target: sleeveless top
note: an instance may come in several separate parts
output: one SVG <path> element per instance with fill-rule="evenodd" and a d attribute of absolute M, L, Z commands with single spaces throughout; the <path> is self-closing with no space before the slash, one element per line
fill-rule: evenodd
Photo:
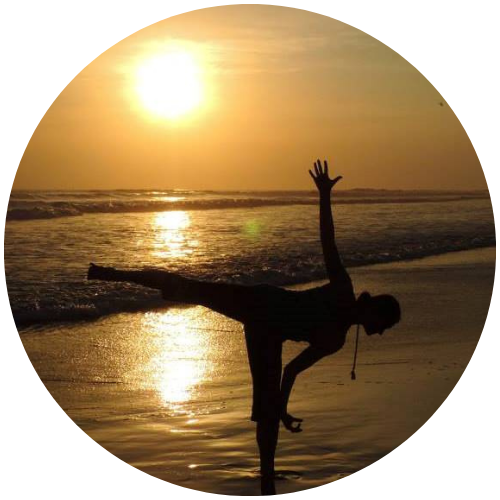
<path fill-rule="evenodd" d="M 333 353 L 337 351 L 344 345 L 347 333 L 351 324 L 351 316 L 356 300 L 351 279 L 347 276 L 343 279 L 339 279 L 336 283 L 301 291 L 295 291 L 280 289 L 279 296 L 275 296 L 273 311 L 275 320 L 272 325 L 274 332 L 278 333 L 283 341 L 290 340 L 300 342 L 306 342 L 328 353 Z"/>

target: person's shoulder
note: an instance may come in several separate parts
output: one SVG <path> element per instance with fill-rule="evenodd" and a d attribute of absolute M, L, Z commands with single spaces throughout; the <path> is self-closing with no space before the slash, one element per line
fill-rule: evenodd
<path fill-rule="evenodd" d="M 354 295 L 354 287 L 351 279 L 349 275 L 347 273 L 346 276 L 341 282 L 343 287 Z"/>
<path fill-rule="evenodd" d="M 355 300 L 355 296 L 353 284 L 350 277 L 347 273 L 340 276 L 333 282 L 328 283 L 324 288 L 326 293 L 329 293 L 333 295 L 337 298 L 341 297 L 346 300 Z"/>
<path fill-rule="evenodd" d="M 348 274 L 344 276 L 340 277 L 333 282 L 329 282 L 323 285 L 308 289 L 303 292 L 310 294 L 325 296 L 325 297 L 334 296 L 345 295 L 349 297 L 354 297 L 354 290 L 352 282 Z"/>

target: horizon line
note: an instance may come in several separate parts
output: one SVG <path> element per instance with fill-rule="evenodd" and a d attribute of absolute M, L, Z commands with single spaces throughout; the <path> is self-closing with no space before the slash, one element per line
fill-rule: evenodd
<path fill-rule="evenodd" d="M 220 193 L 223 192 L 230 193 L 253 192 L 269 193 L 272 192 L 287 192 L 316 193 L 317 189 L 300 189 L 292 188 L 288 189 L 276 188 L 271 188 L 261 189 L 257 188 L 241 189 L 203 189 L 181 188 L 162 187 L 140 188 L 55 188 L 12 188 L 11 193 L 15 192 L 30 191 L 50 191 L 71 192 L 80 191 L 84 192 L 109 191 L 134 191 L 153 192 L 151 191 L 190 192 Z M 356 191 L 398 192 L 417 192 L 440 193 L 475 192 L 489 192 L 489 188 L 383 188 L 357 187 L 344 189 L 339 188 L 334 190 L 337 193 L 344 193 Z"/>

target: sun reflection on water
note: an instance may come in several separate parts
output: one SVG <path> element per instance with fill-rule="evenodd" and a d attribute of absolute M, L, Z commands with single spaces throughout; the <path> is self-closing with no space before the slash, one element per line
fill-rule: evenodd
<path fill-rule="evenodd" d="M 156 352 L 150 361 L 149 371 L 151 378 L 150 382 L 159 395 L 163 403 L 171 409 L 178 413 L 187 413 L 186 404 L 196 398 L 200 385 L 209 380 L 212 372 L 209 356 L 210 347 L 207 338 L 203 335 L 203 331 L 192 324 L 192 319 L 188 320 L 182 310 L 172 310 L 161 314 L 157 313 L 146 314 L 144 318 L 145 326 L 156 339 Z"/>
<path fill-rule="evenodd" d="M 152 224 L 155 235 L 153 243 L 153 252 L 155 256 L 162 258 L 179 258 L 184 257 L 192 253 L 193 247 L 197 245 L 197 241 L 193 239 L 189 229 L 191 222 L 189 213 L 185 211 L 169 211 L 155 214 L 153 218 Z"/>

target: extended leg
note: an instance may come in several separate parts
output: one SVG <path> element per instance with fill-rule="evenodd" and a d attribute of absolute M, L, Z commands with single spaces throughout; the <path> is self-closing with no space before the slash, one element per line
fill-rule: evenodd
<path fill-rule="evenodd" d="M 106 267 L 98 266 L 91 263 L 88 272 L 87 279 L 92 280 L 98 280 L 114 282 L 126 282 L 138 284 L 150 288 L 161 290 L 166 286 L 181 277 L 163 270 L 141 270 L 137 271 L 131 270 L 119 270 L 112 267 Z"/>
<path fill-rule="evenodd" d="M 116 282 L 129 282 L 160 290 L 165 300 L 205 306 L 219 313 L 241 322 L 261 322 L 268 319 L 285 291 L 277 287 L 265 286 L 247 286 L 224 283 L 205 282 L 187 278 L 164 270 L 146 270 L 130 271 L 98 266 L 91 264 L 88 273 L 88 279 Z"/>

